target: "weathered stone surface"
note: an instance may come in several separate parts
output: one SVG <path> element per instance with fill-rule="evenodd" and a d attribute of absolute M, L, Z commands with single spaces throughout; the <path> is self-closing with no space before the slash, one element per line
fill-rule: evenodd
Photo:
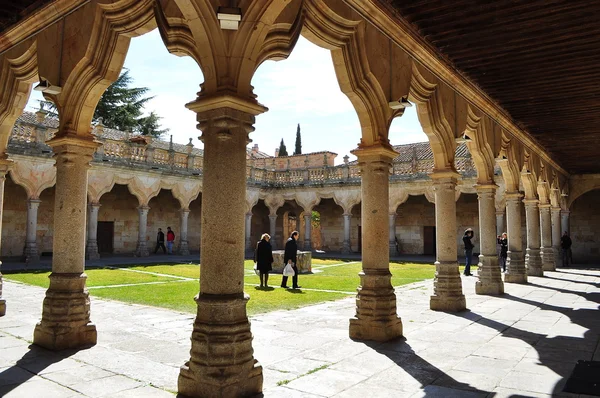
<path fill-rule="evenodd" d="M 297 261 L 296 265 L 300 273 L 312 273 L 312 251 L 297 251 Z M 273 271 L 278 273 L 283 272 L 284 265 L 284 250 L 273 250 L 273 257 L 274 261 L 272 265 Z"/>

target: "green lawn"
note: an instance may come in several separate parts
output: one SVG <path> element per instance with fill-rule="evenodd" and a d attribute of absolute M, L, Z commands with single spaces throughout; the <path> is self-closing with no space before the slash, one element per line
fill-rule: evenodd
<path fill-rule="evenodd" d="M 196 264 L 177 264 L 173 265 L 143 265 L 120 269 L 103 268 L 87 270 L 87 285 L 92 296 L 134 303 L 157 306 L 192 313 L 196 313 L 196 304 L 193 299 L 199 290 L 200 265 Z M 355 293 L 360 281 L 358 274 L 363 266 L 359 263 L 349 263 L 338 260 L 313 260 L 313 274 L 300 274 L 299 283 L 303 289 L 298 291 L 279 289 L 260 289 L 254 285 L 259 285 L 259 278 L 253 272 L 253 261 L 247 259 L 244 264 L 245 272 L 245 290 L 251 297 L 248 306 L 248 313 L 252 315 L 276 310 L 291 309 L 322 302 L 340 299 Z M 433 278 L 436 268 L 429 264 L 401 263 L 390 263 L 390 270 L 392 274 L 392 283 L 394 287 Z M 5 279 L 46 287 L 50 284 L 48 278 L 49 272 L 25 272 L 5 275 Z M 279 286 L 281 282 L 281 274 L 272 274 L 269 279 L 269 286 Z M 152 285 L 148 282 L 161 282 Z M 180 279 L 188 278 L 193 280 Z"/>

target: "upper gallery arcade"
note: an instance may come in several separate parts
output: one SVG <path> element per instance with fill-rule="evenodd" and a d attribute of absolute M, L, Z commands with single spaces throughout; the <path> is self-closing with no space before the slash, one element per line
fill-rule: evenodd
<path fill-rule="evenodd" d="M 262 391 L 262 368 L 253 355 L 251 330 L 245 310 L 248 297 L 243 290 L 243 266 L 249 211 L 247 146 L 257 116 L 268 110 L 253 93 L 252 76 L 263 61 L 286 59 L 300 35 L 330 51 L 340 89 L 350 99 L 360 122 L 361 138 L 355 151 L 361 184 L 354 203 L 360 203 L 362 263 L 355 316 L 350 319 L 349 336 L 354 339 L 384 341 L 403 335 L 389 268 L 391 194 L 390 170 L 397 154 L 387 138 L 392 120 L 402 116 L 407 101 L 415 105 L 432 150 L 433 170 L 429 175 L 435 214 L 436 274 L 430 306 L 433 310 L 462 311 L 467 307 L 457 264 L 457 189 L 464 181 L 456 167 L 457 143 L 466 143 L 477 173 L 470 185 L 477 195 L 480 265 L 476 289 L 477 294 L 503 294 L 505 283 L 527 283 L 527 275 L 542 276 L 544 269 L 553 269 L 561 216 L 579 195 L 598 187 L 600 167 L 593 148 L 600 136 L 598 115 L 593 106 L 599 76 L 594 59 L 563 56 L 552 52 L 555 45 L 519 46 L 518 34 L 539 44 L 558 39 L 569 51 L 596 54 L 600 27 L 590 22 L 584 36 L 574 34 L 568 16 L 583 12 L 566 6 L 559 20 L 544 10 L 544 1 L 529 2 L 536 24 L 518 24 L 506 30 L 517 10 L 483 6 L 475 12 L 466 1 L 449 9 L 442 4 L 377 0 L 242 0 L 233 2 L 213 0 L 55 0 L 20 9 L 23 17 L 14 24 L 4 22 L 0 38 L 0 164 L 3 177 L 18 164 L 7 152 L 9 137 L 35 83 L 57 107 L 59 118 L 57 130 L 46 143 L 54 153 L 54 208 L 52 273 L 40 320 L 34 331 L 33 343 L 52 349 L 74 348 L 96 343 L 97 334 L 86 286 L 84 263 L 89 202 L 102 195 L 92 190 L 94 175 L 89 166 L 102 145 L 92 131 L 92 116 L 103 91 L 119 76 L 131 39 L 158 27 L 165 46 L 172 54 L 194 58 L 205 76 L 197 96 L 185 106 L 196 114 L 202 142 L 201 223 L 202 274 L 190 356 L 179 375 L 179 393 L 189 396 L 246 396 Z M 496 257 L 498 187 L 503 187 L 511 266 L 502 280 Z M 155 184 L 152 193 L 166 187 L 185 210 L 197 195 L 197 186 L 183 176 Z M 264 197 L 269 216 L 290 197 L 306 212 L 323 197 L 309 191 Z M 138 198 L 140 226 L 148 215 L 152 196 L 128 184 L 129 191 Z M 531 26 L 544 26 L 544 18 L 552 18 L 555 33 L 550 36 Z M 493 19 L 489 34 L 480 28 Z M 335 190 L 329 195 L 341 206 Z M 525 245 L 521 229 L 525 218 Z M 570 137 L 564 144 L 557 136 Z"/>

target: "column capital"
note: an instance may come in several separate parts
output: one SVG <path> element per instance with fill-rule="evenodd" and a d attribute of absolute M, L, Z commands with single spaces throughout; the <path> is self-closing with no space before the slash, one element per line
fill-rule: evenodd
<path fill-rule="evenodd" d="M 499 185 L 493 184 L 478 184 L 474 185 L 475 190 L 479 193 L 489 192 L 493 193 L 497 190 L 498 186 Z"/>
<path fill-rule="evenodd" d="M 94 138 L 90 134 L 89 138 L 84 138 L 80 136 L 68 135 L 61 136 L 58 136 L 46 142 L 52 148 L 57 155 L 59 153 L 80 154 L 84 156 L 91 156 L 94 152 L 101 144 L 100 142 L 93 139 Z"/>
<path fill-rule="evenodd" d="M 88 205 L 92 208 L 99 209 L 102 205 L 98 202 L 90 202 Z"/>
<path fill-rule="evenodd" d="M 232 92 L 224 92 L 213 95 L 201 95 L 195 100 L 186 104 L 186 107 L 206 119 L 210 118 L 226 116 L 230 111 L 235 111 L 254 116 L 259 115 L 269 110 L 253 98 L 244 98 Z M 231 112 L 231 117 L 235 114 Z"/>
<path fill-rule="evenodd" d="M 269 214 L 269 218 L 272 219 L 276 219 L 278 217 L 277 214 Z"/>
<path fill-rule="evenodd" d="M 456 170 L 448 168 L 449 169 L 434 169 L 432 173 L 428 176 L 435 181 L 433 182 L 435 183 L 438 181 L 443 182 L 447 180 L 454 180 L 454 184 L 456 182 L 460 176 L 460 175 Z"/>
<path fill-rule="evenodd" d="M 561 212 L 561 208 L 558 206 L 552 206 L 551 209 L 552 212 L 559 213 Z"/>
<path fill-rule="evenodd" d="M 505 213 L 504 210 L 496 210 L 495 212 L 496 216 L 504 216 Z"/>
<path fill-rule="evenodd" d="M 36 207 L 40 205 L 42 201 L 38 198 L 29 198 L 28 200 L 27 198 L 27 203 Z"/>
<path fill-rule="evenodd" d="M 561 208 L 561 214 L 564 215 L 568 215 L 570 214 L 570 210 L 566 210 Z"/>
<path fill-rule="evenodd" d="M 537 207 L 539 203 L 539 200 L 537 199 L 524 199 L 523 202 L 526 207 Z"/>
<path fill-rule="evenodd" d="M 352 214 L 350 213 L 343 213 L 343 215 L 342 213 L 343 217 L 352 217 Z"/>
<path fill-rule="evenodd" d="M 190 209 L 188 208 L 183 208 L 179 210 L 181 211 L 179 212 L 184 213 L 190 213 Z"/>
<path fill-rule="evenodd" d="M 541 203 L 540 202 L 539 207 L 542 210 L 546 210 L 546 209 L 550 210 L 551 206 L 551 204 L 549 203 Z"/>
<path fill-rule="evenodd" d="M 390 144 L 384 143 L 379 143 L 369 146 L 365 146 L 359 145 L 359 147 L 350 152 L 356 156 L 357 156 L 359 164 L 364 163 L 375 163 L 380 162 L 384 163 L 391 164 L 394 158 L 398 156 L 398 153 L 394 151 Z"/>
<path fill-rule="evenodd" d="M 0 154 L 0 178 L 3 178 L 10 170 L 13 166 L 14 162 L 8 158 L 6 154 Z"/>
<path fill-rule="evenodd" d="M 520 192 L 516 191 L 518 192 L 506 192 L 504 195 L 505 199 L 508 201 L 519 201 L 522 199 L 524 195 Z"/>
<path fill-rule="evenodd" d="M 150 207 L 147 205 L 142 205 L 137 208 L 140 212 L 142 212 L 146 211 L 146 212 L 150 210 Z"/>

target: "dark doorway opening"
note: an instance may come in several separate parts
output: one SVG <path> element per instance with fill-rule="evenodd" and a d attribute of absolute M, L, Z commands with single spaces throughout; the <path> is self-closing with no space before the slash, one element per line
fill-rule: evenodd
<path fill-rule="evenodd" d="M 429 255 L 436 255 L 436 233 L 435 226 L 424 226 L 424 253 L 422 254 Z"/>
<path fill-rule="evenodd" d="M 114 222 L 103 221 L 99 221 L 98 224 L 97 237 L 97 241 L 98 249 L 99 253 L 109 254 L 113 254 L 114 230 Z"/>

